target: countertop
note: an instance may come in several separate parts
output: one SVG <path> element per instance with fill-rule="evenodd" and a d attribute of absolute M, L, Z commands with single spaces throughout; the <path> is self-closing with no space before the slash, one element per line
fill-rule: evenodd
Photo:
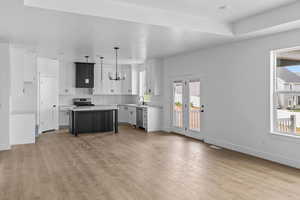
<path fill-rule="evenodd" d="M 77 107 L 73 107 L 68 110 L 72 111 L 76 111 L 74 112 L 83 111 L 95 111 L 110 110 L 116 110 L 119 108 L 115 105 L 100 105 L 96 106 L 89 106 Z"/>
<path fill-rule="evenodd" d="M 60 105 L 59 108 L 60 111 L 71 111 L 69 110 L 77 111 L 94 110 L 107 110 L 118 109 L 118 106 L 127 106 L 131 107 L 146 108 L 152 108 L 150 107 L 162 109 L 162 106 L 151 105 L 147 105 L 131 104 L 117 104 L 119 105 L 113 104 L 115 105 L 100 105 L 81 107 L 77 107 L 73 105 Z"/>
<path fill-rule="evenodd" d="M 150 108 L 148 107 L 158 108 L 162 109 L 162 106 L 152 105 L 147 105 L 133 104 L 121 104 L 119 105 L 126 106 L 134 107 L 145 108 Z"/>

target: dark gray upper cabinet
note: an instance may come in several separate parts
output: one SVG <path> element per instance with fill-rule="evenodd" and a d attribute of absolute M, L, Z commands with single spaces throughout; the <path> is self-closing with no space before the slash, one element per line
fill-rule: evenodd
<path fill-rule="evenodd" d="M 95 63 L 87 63 L 75 62 L 76 68 L 76 88 L 94 88 L 94 67 Z"/>

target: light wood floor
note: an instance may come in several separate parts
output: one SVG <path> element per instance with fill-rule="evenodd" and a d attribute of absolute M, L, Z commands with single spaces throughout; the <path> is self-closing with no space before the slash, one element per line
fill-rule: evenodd
<path fill-rule="evenodd" d="M 48 200 L 129 200 L 223 200 L 300 200 L 300 171 L 287 167 L 238 153 L 226 150 L 215 150 L 198 141 L 177 135 L 158 133 L 147 134 L 129 127 L 120 127 L 120 134 L 106 133 L 81 135 L 77 138 L 63 132 L 45 134 L 38 139 L 37 144 L 16 146 L 10 151 L 0 152 L 0 200 L 35 200 L 39 199 Z"/>

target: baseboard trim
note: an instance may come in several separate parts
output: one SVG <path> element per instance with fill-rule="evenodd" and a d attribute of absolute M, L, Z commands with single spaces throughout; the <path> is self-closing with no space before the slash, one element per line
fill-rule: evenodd
<path fill-rule="evenodd" d="M 233 144 L 228 142 L 210 138 L 204 140 L 205 143 L 212 144 L 218 146 L 235 151 L 250 155 L 267 160 L 285 165 L 295 168 L 300 169 L 300 162 L 296 160 L 292 160 L 280 155 L 275 155 L 271 153 L 259 151 L 252 148 L 246 147 L 239 145 Z"/>
<path fill-rule="evenodd" d="M 0 151 L 10 150 L 11 149 L 10 145 L 2 144 L 0 144 Z"/>

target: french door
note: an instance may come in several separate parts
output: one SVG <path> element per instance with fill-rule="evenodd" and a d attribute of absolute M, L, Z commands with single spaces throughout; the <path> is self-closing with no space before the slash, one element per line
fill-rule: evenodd
<path fill-rule="evenodd" d="M 204 111 L 204 107 L 201 103 L 201 88 L 200 79 L 180 79 L 172 81 L 173 100 L 172 103 L 172 131 L 180 134 L 199 139 L 205 139 L 201 133 L 201 115 Z"/>

